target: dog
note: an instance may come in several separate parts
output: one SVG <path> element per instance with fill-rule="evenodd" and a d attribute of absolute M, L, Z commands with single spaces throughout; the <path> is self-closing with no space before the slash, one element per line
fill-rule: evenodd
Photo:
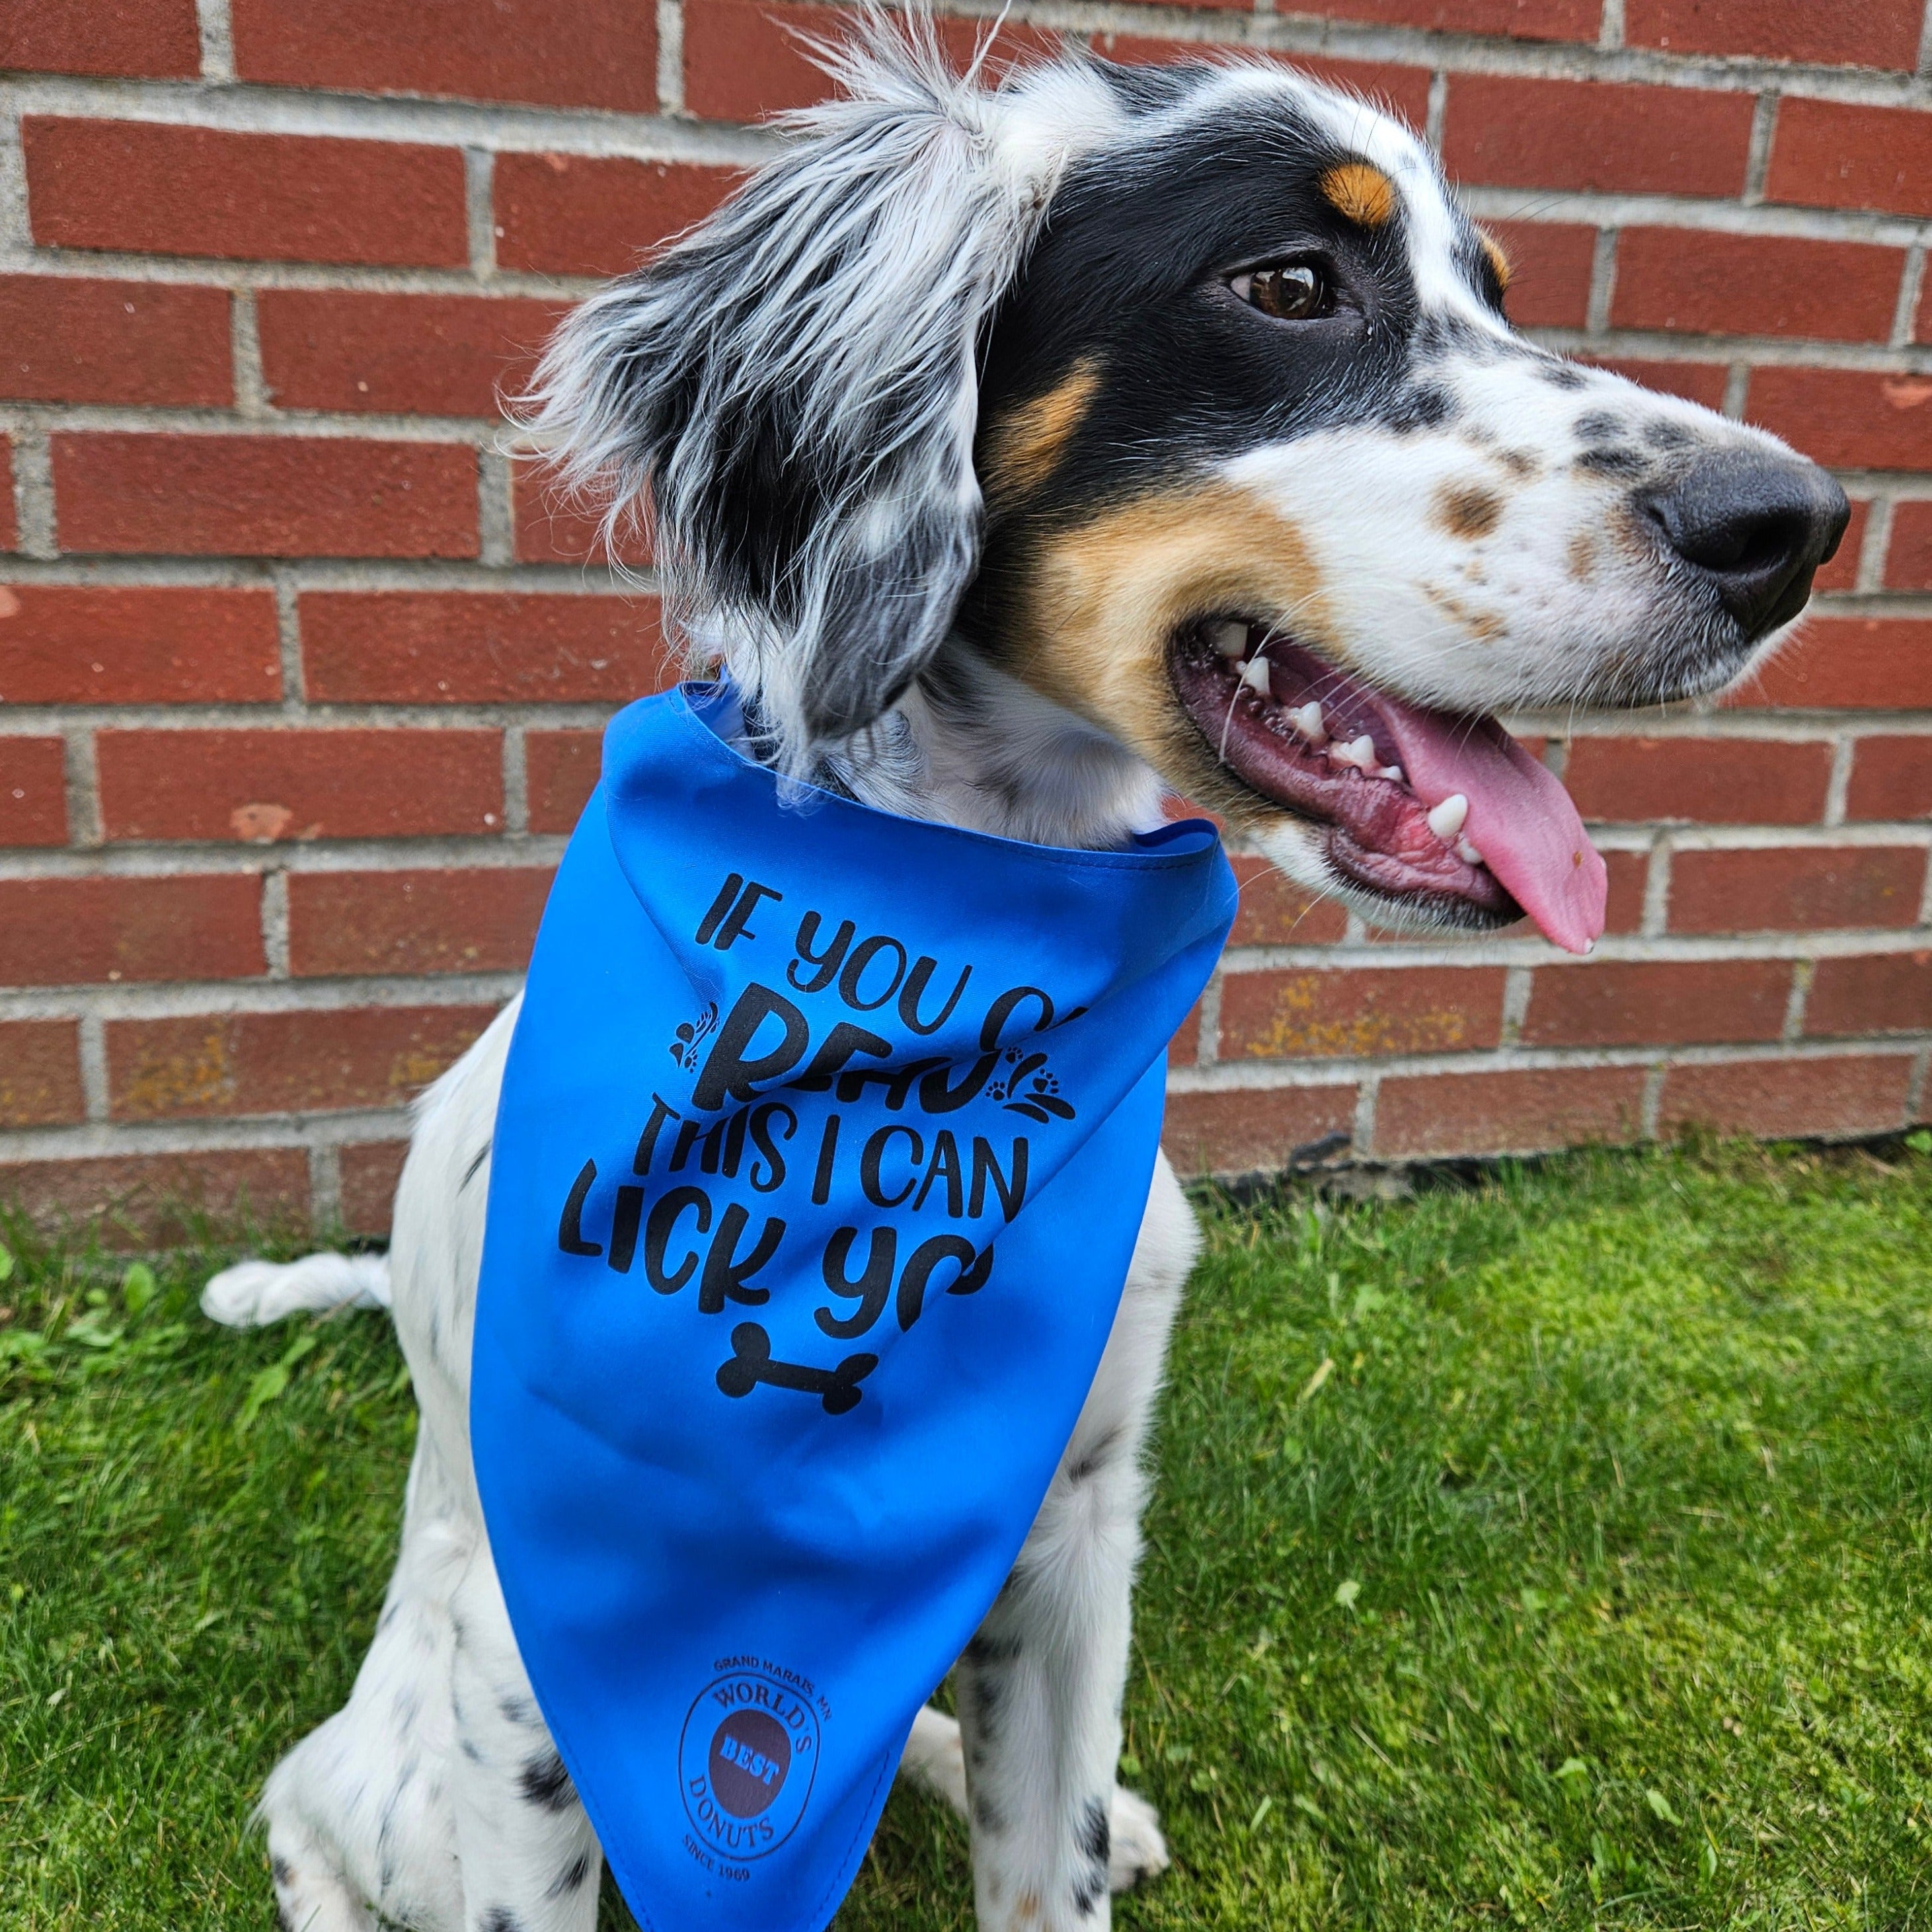
<path fill-rule="evenodd" d="M 650 508 L 673 620 L 695 664 L 724 667 L 744 699 L 749 748 L 777 769 L 878 808 L 1024 840 L 1105 848 L 1161 821 L 1166 795 L 1198 800 L 1293 879 L 1385 925 L 1493 929 L 1558 888 L 1532 776 L 1520 812 L 1472 844 L 1454 796 L 1424 806 L 1414 765 L 1444 718 L 1520 770 L 1490 716 L 1500 709 L 1653 704 L 1714 694 L 1750 671 L 1796 619 L 1848 518 L 1837 485 L 1773 438 L 1532 346 L 1506 320 L 1507 260 L 1460 207 L 1424 145 L 1371 105 L 1253 58 L 1127 69 L 1071 48 L 992 78 L 948 70 L 929 24 L 872 20 L 824 55 L 842 98 L 794 118 L 789 146 L 709 220 L 569 317 L 544 359 L 530 420 L 571 487 L 600 491 L 609 529 Z M 238 1326 L 351 1300 L 390 1303 L 422 1412 L 397 1568 L 350 1700 L 275 1766 L 260 1802 L 281 1922 L 293 1932 L 589 1932 L 601 1853 L 521 1669 L 482 1524 L 469 1457 L 466 1391 L 494 1114 L 515 1003 L 417 1102 L 388 1256 L 241 1264 L 208 1283 L 203 1306 Z M 902 1766 L 968 1815 L 978 1923 L 989 1932 L 1089 1932 L 1109 1922 L 1108 1892 L 1161 1870 L 1167 1856 L 1152 1809 L 1114 1783 L 1148 1424 L 1197 1232 L 1172 1168 L 1160 1160 L 1106 1355 L 1022 1554 L 956 1672 L 957 1719 L 921 1713 Z"/>

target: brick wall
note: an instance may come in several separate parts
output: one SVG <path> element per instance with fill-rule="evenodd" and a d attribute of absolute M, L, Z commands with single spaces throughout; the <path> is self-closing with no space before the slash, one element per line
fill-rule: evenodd
<path fill-rule="evenodd" d="M 830 20 L 820 7 L 688 0 L 12 0 L 0 16 L 0 1191 L 48 1211 L 188 1193 L 383 1226 L 406 1096 L 452 1058 L 512 988 L 609 710 L 664 675 L 651 598 L 620 596 L 585 537 L 500 450 L 494 409 L 562 306 L 704 210 L 767 142 L 752 123 L 816 84 L 775 22 Z M 1174 1049 L 1170 1144 L 1194 1167 L 1264 1168 L 1316 1142 L 1380 1158 L 1483 1152 L 1668 1132 L 1687 1120 L 1762 1133 L 1861 1134 L 1923 1118 L 1932 1000 L 1926 873 L 1932 812 L 1932 296 L 1920 299 L 1932 197 L 1932 109 L 1922 0 L 1334 0 L 1321 12 L 1042 0 L 1014 10 L 1009 40 L 1060 28 L 1136 61 L 1216 40 L 1264 50 L 1376 92 L 1426 132 L 1520 262 L 1515 313 L 1545 341 L 1774 428 L 1839 472 L 1858 512 L 1805 638 L 1741 702 L 1707 717 L 1530 721 L 1610 855 L 1612 932 L 1589 964 L 1565 963 L 1534 940 L 1394 941 L 1300 897 L 1255 866 L 1225 968 Z"/>

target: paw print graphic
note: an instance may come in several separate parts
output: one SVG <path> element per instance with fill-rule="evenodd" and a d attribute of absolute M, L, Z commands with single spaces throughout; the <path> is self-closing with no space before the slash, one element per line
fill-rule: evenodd
<path fill-rule="evenodd" d="M 1053 1118 L 1070 1120 L 1076 1117 L 1076 1108 L 1060 1095 L 1059 1082 L 1048 1067 L 1046 1054 L 1036 1052 L 1025 1054 L 1018 1049 L 1009 1049 L 1006 1057 L 1012 1068 L 1005 1079 L 1004 1104 L 1006 1108 L 1042 1124 Z"/>

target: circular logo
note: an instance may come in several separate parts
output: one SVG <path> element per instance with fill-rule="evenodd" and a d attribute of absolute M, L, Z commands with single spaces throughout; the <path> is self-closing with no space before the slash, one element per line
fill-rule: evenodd
<path fill-rule="evenodd" d="M 777 1848 L 794 1831 L 808 1802 L 819 1748 L 819 1719 L 811 1701 L 771 1670 L 755 1667 L 732 1671 L 715 1679 L 695 1700 L 687 1716 L 680 1746 L 680 1780 L 686 1811 L 695 1831 L 709 1847 L 728 1858 L 757 1858 Z"/>

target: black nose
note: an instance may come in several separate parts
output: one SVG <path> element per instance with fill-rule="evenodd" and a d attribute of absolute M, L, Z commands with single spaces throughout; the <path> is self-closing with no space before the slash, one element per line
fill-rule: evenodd
<path fill-rule="evenodd" d="M 1755 639 L 1794 617 L 1804 607 L 1816 569 L 1834 554 L 1849 521 L 1850 506 L 1841 488 L 1825 471 L 1802 459 L 1750 449 L 1704 454 L 1668 490 L 1645 496 L 1642 505 L 1676 554 L 1708 578 L 1748 640 Z"/>

